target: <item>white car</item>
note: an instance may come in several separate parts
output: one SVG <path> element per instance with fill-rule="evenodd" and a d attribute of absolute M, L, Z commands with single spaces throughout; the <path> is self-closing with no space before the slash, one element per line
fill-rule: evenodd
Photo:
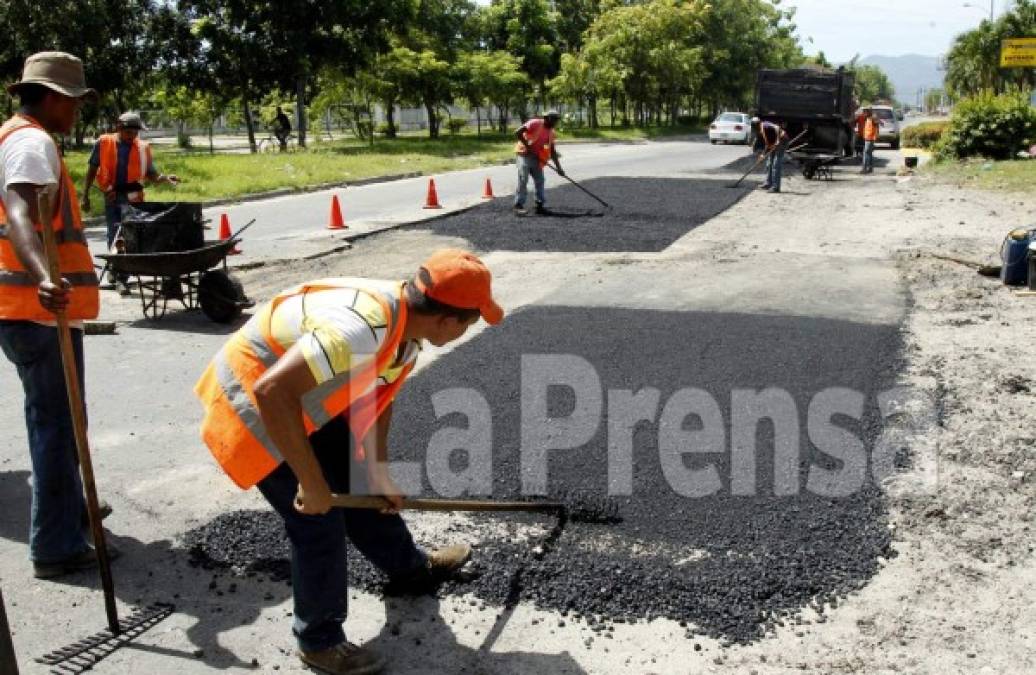
<path fill-rule="evenodd" d="M 873 105 L 873 110 L 879 122 L 879 133 L 878 142 L 886 142 L 890 144 L 891 149 L 898 150 L 900 146 L 900 126 L 898 117 L 893 107 L 884 105 Z"/>
<path fill-rule="evenodd" d="M 751 118 L 748 114 L 733 112 L 724 112 L 718 116 L 710 126 L 708 133 L 709 139 L 712 144 L 720 142 L 733 142 L 745 144 L 749 144 L 752 136 Z"/>

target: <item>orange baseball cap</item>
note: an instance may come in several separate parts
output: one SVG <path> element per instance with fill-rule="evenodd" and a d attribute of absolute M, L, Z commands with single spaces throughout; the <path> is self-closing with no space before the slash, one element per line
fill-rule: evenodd
<path fill-rule="evenodd" d="M 504 312 L 492 297 L 491 286 L 491 273 L 484 263 L 472 253 L 457 249 L 443 249 L 435 253 L 422 264 L 423 269 L 427 271 L 430 283 L 426 284 L 419 274 L 417 281 L 418 289 L 432 299 L 444 304 L 461 309 L 478 309 L 483 319 L 491 325 L 496 325 L 502 320 Z"/>

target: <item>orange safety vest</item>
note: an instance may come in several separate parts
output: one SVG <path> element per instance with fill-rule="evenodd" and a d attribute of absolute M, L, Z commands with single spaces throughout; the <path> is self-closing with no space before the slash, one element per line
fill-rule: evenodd
<path fill-rule="evenodd" d="M 541 125 L 539 135 L 535 138 L 529 138 L 527 134 L 527 139 L 531 145 L 535 146 L 538 142 L 542 142 L 542 146 L 535 152 L 538 155 L 540 167 L 545 166 L 551 157 L 550 145 L 551 147 L 550 138 L 551 130 L 544 125 Z M 520 155 L 527 155 L 527 148 L 519 139 L 515 146 L 515 152 Z"/>
<path fill-rule="evenodd" d="M 61 162 L 61 177 L 56 195 L 51 204 L 53 216 L 51 226 L 55 233 L 58 246 L 59 266 L 62 276 L 73 285 L 66 316 L 71 320 L 95 319 L 99 312 L 99 283 L 84 234 L 75 190 L 62 158 Z M 54 314 L 43 308 L 38 299 L 38 283 L 22 264 L 7 233 L 7 211 L 0 194 L 0 320 L 54 321 Z M 16 115 L 0 127 L 0 146 L 15 132 L 30 128 L 43 129 L 36 121 L 26 116 Z M 42 233 L 42 227 L 37 222 L 36 231 Z"/>
<path fill-rule="evenodd" d="M 284 460 L 280 451 L 269 436 L 256 405 L 254 388 L 258 380 L 288 350 L 274 338 L 271 323 L 274 312 L 281 303 L 296 296 L 325 291 L 351 289 L 370 295 L 381 306 L 388 323 L 385 341 L 372 361 L 362 368 L 341 374 L 322 384 L 303 397 L 303 421 L 307 434 L 311 433 L 346 412 L 354 435 L 357 461 L 366 457 L 361 441 L 394 397 L 414 365 L 409 363 L 394 382 L 376 388 L 378 378 L 396 359 L 406 321 L 406 304 L 402 298 L 402 283 L 394 297 L 360 279 L 326 279 L 303 284 L 283 292 L 260 310 L 218 352 L 196 385 L 195 392 L 205 408 L 201 437 L 226 473 L 241 489 L 249 489 L 268 475 Z M 302 325 L 295 327 L 296 339 L 302 336 L 306 329 Z"/>
<path fill-rule="evenodd" d="M 866 141 L 875 141 L 878 139 L 879 127 L 879 123 L 871 118 L 867 118 L 864 123 L 863 138 Z"/>
<path fill-rule="evenodd" d="M 119 138 L 117 133 L 102 134 L 99 140 L 99 165 L 96 178 L 98 186 L 103 192 L 110 192 L 115 186 L 117 167 Z M 129 154 L 126 178 L 127 183 L 143 183 L 147 169 L 152 159 L 150 144 L 137 138 L 133 142 L 133 148 Z M 144 202 L 144 192 L 141 190 L 128 195 L 130 202 Z"/>

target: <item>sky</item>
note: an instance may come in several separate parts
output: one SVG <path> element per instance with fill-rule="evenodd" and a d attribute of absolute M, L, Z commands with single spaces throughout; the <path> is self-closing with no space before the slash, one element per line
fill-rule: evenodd
<path fill-rule="evenodd" d="M 990 0 L 782 0 L 782 6 L 798 8 L 795 19 L 801 43 L 808 54 L 823 50 L 830 61 L 838 63 L 850 60 L 857 52 L 863 57 L 873 55 L 896 56 L 907 54 L 940 56 L 946 53 L 956 35 L 976 27 L 989 14 Z M 994 0 L 996 15 L 1000 14 L 1007 5 L 1007 0 Z"/>

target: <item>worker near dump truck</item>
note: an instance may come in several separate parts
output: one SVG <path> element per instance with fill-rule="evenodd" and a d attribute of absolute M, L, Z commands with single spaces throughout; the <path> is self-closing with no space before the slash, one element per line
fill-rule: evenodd
<path fill-rule="evenodd" d="M 782 120 L 777 122 L 763 121 L 755 117 L 752 122 L 758 124 L 759 137 L 766 160 L 765 167 L 766 179 L 761 188 L 773 193 L 780 193 L 781 189 L 784 158 L 788 136 L 785 130 L 785 124 Z"/>
<path fill-rule="evenodd" d="M 517 142 L 515 148 L 518 173 L 518 183 L 515 196 L 514 211 L 518 216 L 526 214 L 527 186 L 530 177 L 534 178 L 536 213 L 543 213 L 545 209 L 545 183 L 544 168 L 550 160 L 554 161 L 557 173 L 563 177 L 565 173 L 560 166 L 555 144 L 556 138 L 555 128 L 560 116 L 557 111 L 551 110 L 544 114 L 542 118 L 533 118 L 525 122 L 516 132 Z"/>
<path fill-rule="evenodd" d="M 302 662 L 334 674 L 378 672 L 384 659 L 347 641 L 343 629 L 347 608 L 346 537 L 394 582 L 407 585 L 446 577 L 467 563 L 471 547 L 459 544 L 426 553 L 417 547 L 398 511 L 402 494 L 388 474 L 386 448 L 395 395 L 413 368 L 423 340 L 439 347 L 458 339 L 481 317 L 490 324 L 500 323 L 504 314 L 491 295 L 491 272 L 477 257 L 462 250 L 442 250 L 432 255 L 409 281 L 329 279 L 302 284 L 277 295 L 226 343 L 195 386 L 205 410 L 201 436 L 226 473 L 241 489 L 256 487 L 283 519 L 291 545 L 295 633 Z M 332 493 L 349 492 L 385 496 L 385 511 L 332 509 Z"/>
<path fill-rule="evenodd" d="M 90 210 L 90 190 L 96 180 L 97 187 L 104 194 L 107 231 L 107 242 L 109 250 L 115 245 L 118 231 L 122 221 L 124 205 L 144 202 L 144 182 L 178 184 L 179 180 L 176 175 L 164 175 L 155 168 L 150 144 L 139 138 L 139 133 L 147 129 L 138 113 L 126 112 L 118 118 L 115 133 L 103 134 L 95 144 L 89 158 L 82 198 L 82 208 Z M 129 292 L 124 279 L 117 279 L 113 276 L 109 281 L 113 283 L 119 282 L 123 293 Z"/>
<path fill-rule="evenodd" d="M 0 127 L 0 347 L 16 368 L 24 390 L 26 424 L 32 470 L 32 496 L 29 553 L 36 578 L 51 578 L 98 564 L 84 525 L 87 517 L 54 313 L 62 309 L 72 325 L 71 335 L 80 382 L 84 382 L 82 320 L 95 318 L 99 310 L 98 282 L 84 234 L 74 186 L 51 134 L 70 134 L 84 98 L 97 96 L 86 85 L 82 61 L 68 53 L 40 52 L 26 59 L 21 80 L 6 89 L 20 100 L 17 113 Z M 52 284 L 40 232 L 43 225 L 55 230 L 62 283 Z M 36 193 L 50 187 L 52 220 L 41 225 Z"/>
<path fill-rule="evenodd" d="M 879 134 L 880 128 L 880 124 L 872 108 L 864 108 L 864 118 L 862 137 L 864 142 L 863 159 L 863 166 L 860 173 L 867 174 L 873 173 L 874 151 Z"/>

